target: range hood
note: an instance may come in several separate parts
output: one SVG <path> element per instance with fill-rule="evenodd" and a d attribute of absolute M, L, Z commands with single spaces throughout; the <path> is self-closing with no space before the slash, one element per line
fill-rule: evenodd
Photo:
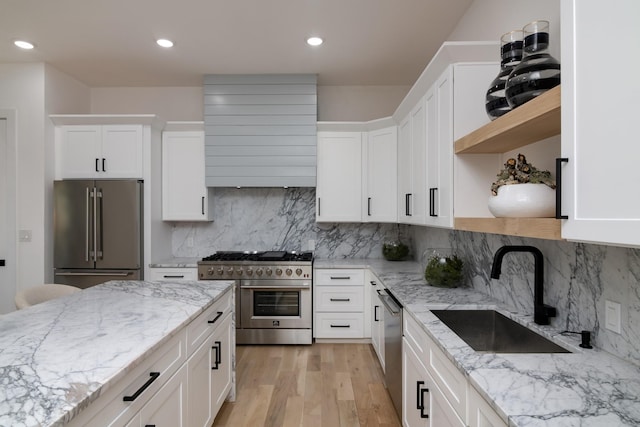
<path fill-rule="evenodd" d="M 204 105 L 206 186 L 211 187 L 316 187 L 316 169 L 317 75 L 269 74 L 265 75 L 204 75 Z"/>

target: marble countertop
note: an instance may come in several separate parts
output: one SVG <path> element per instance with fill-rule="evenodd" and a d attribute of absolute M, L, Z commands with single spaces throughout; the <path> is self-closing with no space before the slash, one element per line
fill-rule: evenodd
<path fill-rule="evenodd" d="M 141 361 L 178 332 L 233 286 L 233 281 L 194 281 L 184 282 L 112 281 L 60 298 L 0 316 L 0 426 L 61 426 L 75 416 L 80 408 L 99 397 L 101 391 L 116 383 Z"/>
<path fill-rule="evenodd" d="M 597 349 L 586 350 L 579 347 L 579 339 L 564 335 L 552 327 L 535 325 L 532 316 L 506 311 L 500 303 L 485 294 L 466 288 L 446 289 L 427 286 L 423 278 L 420 265 L 415 262 L 391 262 L 373 259 L 349 260 L 329 260 L 315 259 L 314 268 L 370 268 L 382 282 L 398 299 L 407 311 L 436 342 L 446 355 L 465 375 L 472 385 L 510 426 L 528 427 L 533 426 L 556 427 L 579 426 L 640 426 L 640 367 Z M 463 341 L 429 311 L 433 309 L 495 309 L 572 351 L 566 354 L 493 354 L 476 352 Z"/>
<path fill-rule="evenodd" d="M 201 260 L 201 258 L 177 257 L 150 263 L 149 266 L 151 268 L 197 268 L 197 262 Z"/>

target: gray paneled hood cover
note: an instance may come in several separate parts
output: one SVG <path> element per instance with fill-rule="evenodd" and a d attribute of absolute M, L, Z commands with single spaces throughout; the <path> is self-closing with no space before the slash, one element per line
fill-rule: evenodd
<path fill-rule="evenodd" d="M 317 75 L 272 74 L 268 75 L 204 75 L 204 105 L 206 185 L 210 187 L 316 187 L 316 169 Z"/>

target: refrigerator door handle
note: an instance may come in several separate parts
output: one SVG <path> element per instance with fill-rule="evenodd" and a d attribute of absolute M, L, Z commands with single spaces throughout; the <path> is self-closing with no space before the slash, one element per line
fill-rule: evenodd
<path fill-rule="evenodd" d="M 93 203 L 93 231 L 93 261 L 97 263 L 97 188 L 94 187 L 92 191 Z"/>
<path fill-rule="evenodd" d="M 96 230 L 97 228 L 96 234 L 99 238 L 96 244 L 97 250 L 96 254 L 96 259 L 103 259 L 103 231 L 102 227 L 103 223 L 103 193 L 101 189 L 96 189 L 96 203 L 100 209 L 96 211 Z"/>
<path fill-rule="evenodd" d="M 90 194 L 89 187 L 86 187 L 86 199 L 85 222 L 85 262 L 89 262 L 90 244 L 89 240 L 90 230 Z"/>

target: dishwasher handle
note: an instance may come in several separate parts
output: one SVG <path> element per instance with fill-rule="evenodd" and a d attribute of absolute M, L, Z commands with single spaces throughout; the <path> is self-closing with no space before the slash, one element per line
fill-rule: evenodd
<path fill-rule="evenodd" d="M 402 311 L 402 306 L 397 303 L 394 298 L 388 294 L 379 294 L 380 301 L 385 308 L 393 317 L 397 317 L 401 315 Z"/>

